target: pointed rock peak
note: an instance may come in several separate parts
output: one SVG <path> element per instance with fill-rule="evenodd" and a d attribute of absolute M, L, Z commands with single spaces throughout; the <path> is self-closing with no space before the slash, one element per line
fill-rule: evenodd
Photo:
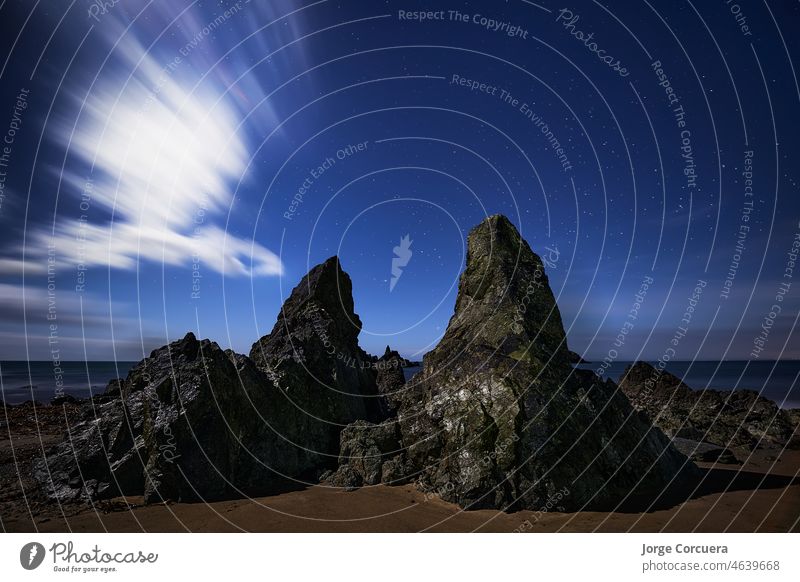
<path fill-rule="evenodd" d="M 166 351 L 166 346 L 153 351 L 150 357 L 151 359 L 155 357 L 157 353 L 162 351 L 172 353 L 175 357 L 182 355 L 191 360 L 195 359 L 200 349 L 200 342 L 196 337 L 193 332 L 189 331 L 182 339 L 170 343 Z"/>
<path fill-rule="evenodd" d="M 313 267 L 306 276 L 306 280 L 315 280 L 327 278 L 332 278 L 337 279 L 343 276 L 347 276 L 341 266 L 338 256 L 334 255 L 323 262 Z"/>
<path fill-rule="evenodd" d="M 338 256 L 333 256 L 322 263 L 312 268 L 293 291 L 286 304 L 295 301 L 315 300 L 323 305 L 336 311 L 344 310 L 345 314 L 350 317 L 354 316 L 354 304 L 352 296 L 352 283 L 350 277 L 342 268 Z"/>
<path fill-rule="evenodd" d="M 504 215 L 500 214 L 496 214 L 486 218 L 472 229 L 470 233 L 471 238 L 479 236 L 496 238 L 500 241 L 507 241 L 517 244 L 521 237 L 517 229 L 511 221 Z"/>
<path fill-rule="evenodd" d="M 357 340 L 362 324 L 359 316 L 355 313 L 351 278 L 343 271 L 338 256 L 333 256 L 312 268 L 297 285 L 283 304 L 272 332 L 255 343 L 250 355 L 261 366 L 267 358 L 267 354 L 289 354 L 300 359 L 299 346 L 303 343 L 300 338 L 317 338 L 322 344 L 307 347 L 308 354 L 324 353 L 338 355 L 348 354 L 353 356 L 360 353 Z"/>
<path fill-rule="evenodd" d="M 380 361 L 399 360 L 401 363 L 405 361 L 396 350 L 392 350 L 390 346 L 387 345 L 384 353 L 379 359 Z"/>
<path fill-rule="evenodd" d="M 517 229 L 511 221 L 503 215 L 493 215 L 485 219 L 471 230 L 467 238 L 468 253 L 467 268 L 473 262 L 491 259 L 496 262 L 501 261 L 505 262 L 514 261 L 523 254 L 532 253 L 530 248 Z"/>
<path fill-rule="evenodd" d="M 449 351 L 468 341 L 498 349 L 513 357 L 535 357 L 548 360 L 553 354 L 562 352 L 566 361 L 566 343 L 561 317 L 548 281 L 543 262 L 532 250 L 509 219 L 501 215 L 495 215 L 487 218 L 469 232 L 467 243 L 467 264 L 460 281 L 454 316 L 439 347 Z"/>

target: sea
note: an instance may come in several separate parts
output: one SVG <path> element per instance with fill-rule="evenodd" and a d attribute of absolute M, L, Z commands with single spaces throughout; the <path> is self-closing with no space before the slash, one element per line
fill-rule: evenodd
<path fill-rule="evenodd" d="M 18 404 L 32 399 L 46 404 L 61 392 L 82 398 L 103 392 L 109 381 L 116 378 L 124 378 L 136 362 L 95 361 L 91 362 L 60 362 L 60 370 L 55 369 L 52 361 L 0 361 L 0 400 L 10 404 Z M 696 390 L 711 388 L 722 390 L 741 389 L 754 390 L 784 408 L 800 408 L 800 360 L 760 361 L 723 361 L 668 362 L 666 370 L 682 379 L 687 385 Z M 631 361 L 615 361 L 606 370 L 605 376 L 617 381 Z M 403 369 L 407 379 L 419 371 L 420 367 L 411 367 Z M 595 370 L 600 366 L 596 362 L 576 365 L 576 367 Z"/>
<path fill-rule="evenodd" d="M 671 361 L 666 366 L 666 371 L 680 378 L 691 388 L 698 390 L 709 388 L 720 390 L 752 390 L 773 401 L 783 408 L 800 408 L 800 360 L 786 360 L 780 361 L 757 360 L 753 361 Z M 630 361 L 614 361 L 605 369 L 605 376 L 615 381 L 619 380 L 628 366 L 634 363 Z M 597 371 L 601 364 L 591 363 L 577 364 L 576 368 Z M 410 367 L 404 369 L 406 380 L 419 371 L 420 367 Z M 657 362 L 648 362 L 655 366 Z"/>
<path fill-rule="evenodd" d="M 116 378 L 124 378 L 128 372 L 137 362 L 96 361 L 89 362 L 77 361 L 62 361 L 55 365 L 53 361 L 0 361 L 0 400 L 10 404 L 16 404 L 32 400 L 46 404 L 61 393 L 83 398 L 104 392 L 109 381 Z"/>

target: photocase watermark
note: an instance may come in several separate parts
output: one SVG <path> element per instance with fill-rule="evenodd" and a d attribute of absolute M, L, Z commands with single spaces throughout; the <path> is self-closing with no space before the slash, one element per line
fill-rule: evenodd
<path fill-rule="evenodd" d="M 403 269 L 408 265 L 413 255 L 411 248 L 412 241 L 408 233 L 400 239 L 399 245 L 393 247 L 394 256 L 391 261 L 391 276 L 389 288 L 390 292 L 392 292 L 403 273 Z"/>
<path fill-rule="evenodd" d="M 619 350 L 625 345 L 628 336 L 633 329 L 637 320 L 649 289 L 653 284 L 654 280 L 652 276 L 646 275 L 640 284 L 639 288 L 634 296 L 634 300 L 619 331 L 607 353 L 602 360 L 599 367 L 595 371 L 597 375 L 602 377 L 608 369 L 619 356 Z"/>
<path fill-rule="evenodd" d="M 74 573 L 109 573 L 118 571 L 117 565 L 128 564 L 152 564 L 158 561 L 159 553 L 139 551 L 106 551 L 96 544 L 88 550 L 77 549 L 73 542 L 56 542 L 47 549 L 39 542 L 29 542 L 20 549 L 20 565 L 26 570 L 34 570 L 41 566 L 49 553 L 52 558 L 52 568 L 53 572 Z"/>
<path fill-rule="evenodd" d="M 544 285 L 543 279 L 544 273 L 543 266 L 537 265 L 534 271 L 532 279 L 528 281 L 526 288 L 525 294 L 516 307 L 516 312 L 511 328 L 514 333 L 522 333 L 524 329 L 523 324 L 528 308 L 528 306 L 537 289 L 542 289 Z M 542 255 L 542 261 L 547 268 L 552 269 L 556 268 L 560 253 L 557 248 L 550 248 L 549 246 L 544 249 L 548 252 Z"/>
<path fill-rule="evenodd" d="M 334 356 L 349 368 L 379 371 L 399 367 L 399 363 L 396 359 L 380 361 L 366 360 L 344 353 L 337 349 L 333 339 L 330 335 L 328 328 L 330 321 L 323 318 L 326 314 L 324 307 L 312 300 L 304 313 L 311 319 L 311 326 L 322 343 L 324 352 L 330 356 Z M 295 348 L 292 352 L 292 359 L 299 364 L 304 364 L 304 355 L 301 349 Z M 271 372 L 270 377 L 274 385 L 279 388 L 277 373 Z"/>
<path fill-rule="evenodd" d="M 93 0 L 93 1 L 87 10 L 88 17 L 99 23 L 101 19 L 100 17 L 106 15 L 111 9 L 123 0 Z"/>
<path fill-rule="evenodd" d="M 752 36 L 752 31 L 747 23 L 747 19 L 745 15 L 742 11 L 741 6 L 733 0 L 725 0 L 725 4 L 729 7 L 729 11 L 733 16 L 743 36 Z"/>
<path fill-rule="evenodd" d="M 775 291 L 773 303 L 769 311 L 764 317 L 761 324 L 761 328 L 753 340 L 753 347 L 750 354 L 752 358 L 759 358 L 766 346 L 769 338 L 770 333 L 776 320 L 783 309 L 783 302 L 791 287 L 795 267 L 797 263 L 797 258 L 800 251 L 800 230 L 794 234 L 791 244 L 786 252 L 787 258 L 781 280 L 778 285 Z M 800 229 L 800 222 L 797 226 Z"/>
<path fill-rule="evenodd" d="M 9 166 L 14 143 L 18 132 L 22 128 L 23 114 L 28 106 L 29 89 L 21 88 L 17 96 L 12 112 L 12 116 L 10 120 L 3 139 L 0 150 L 0 209 L 1 211 L 6 197 L 6 191 L 7 169 Z"/>
<path fill-rule="evenodd" d="M 199 45 L 221 25 L 241 10 L 243 5 L 249 4 L 251 0 L 239 0 L 214 19 L 206 24 L 196 32 L 195 36 L 180 48 L 175 56 L 161 70 L 160 76 L 142 104 L 139 113 L 139 117 L 145 114 L 156 100 L 168 82 L 172 73 L 183 63 L 183 59 L 187 58 Z"/>
<path fill-rule="evenodd" d="M 473 92 L 482 93 L 499 99 L 503 105 L 507 105 L 518 111 L 538 129 L 547 141 L 565 172 L 572 170 L 573 168 L 564 148 L 547 123 L 532 107 L 529 103 L 515 96 L 507 90 L 486 82 L 464 77 L 458 74 L 452 74 L 449 84 L 468 89 Z"/>
<path fill-rule="evenodd" d="M 566 486 L 549 496 L 544 505 L 533 513 L 532 519 L 525 519 L 519 527 L 513 530 L 513 533 L 522 533 L 526 531 L 530 531 L 534 527 L 534 523 L 538 521 L 546 514 L 552 511 L 564 512 L 565 508 L 559 503 L 571 494 L 569 490 Z"/>
<path fill-rule="evenodd" d="M 427 502 L 434 499 L 441 499 L 450 493 L 454 492 L 456 488 L 456 484 L 452 481 L 449 481 L 443 485 L 433 488 L 426 488 L 425 484 L 421 482 L 416 483 L 417 489 L 423 492 L 423 501 Z"/>
<path fill-rule="evenodd" d="M 53 544 L 49 549 L 53 559 L 54 571 L 58 572 L 105 573 L 116 571 L 116 567 L 108 564 L 152 564 L 158 560 L 160 554 L 151 552 L 146 553 L 141 550 L 125 552 L 109 552 L 102 549 L 96 544 L 87 551 L 77 551 L 72 541 L 66 543 L 58 542 Z"/>
<path fill-rule="evenodd" d="M 23 546 L 20 552 L 20 565 L 26 570 L 34 570 L 41 565 L 45 558 L 46 552 L 44 546 L 37 542 L 30 542 Z"/>
<path fill-rule="evenodd" d="M 698 177 L 692 142 L 692 135 L 687 126 L 686 112 L 660 60 L 656 60 L 651 63 L 651 69 L 655 74 L 659 84 L 664 90 L 671 113 L 679 130 L 681 158 L 684 164 L 683 173 L 686 180 L 686 189 L 696 189 Z"/>
<path fill-rule="evenodd" d="M 194 227 L 192 236 L 194 249 L 191 256 L 191 286 L 190 299 L 195 300 L 200 299 L 200 294 L 202 277 L 201 268 L 201 256 L 200 245 L 203 244 L 201 240 L 202 226 L 205 221 L 206 212 L 208 211 L 208 197 L 204 196 L 199 205 L 194 215 L 193 220 Z"/>
<path fill-rule="evenodd" d="M 489 467 L 492 463 L 496 461 L 498 457 L 506 454 L 515 444 L 521 440 L 521 438 L 518 433 L 514 432 L 512 435 L 496 443 L 493 450 L 480 458 L 479 463 L 485 468 Z"/>
<path fill-rule="evenodd" d="M 608 54 L 604 49 L 600 48 L 595 40 L 593 32 L 587 34 L 580 30 L 576 29 L 576 25 L 580 19 L 580 15 L 574 13 L 569 9 L 563 8 L 556 14 L 556 22 L 561 24 L 570 34 L 584 45 L 588 50 L 596 55 L 598 59 L 607 65 L 611 70 L 616 72 L 622 77 L 627 77 L 629 74 L 628 70 L 621 64 L 620 60 Z"/>
<path fill-rule="evenodd" d="M 647 379 L 643 382 L 636 399 L 639 401 L 646 401 L 652 393 L 659 380 L 665 371 L 668 364 L 677 354 L 677 349 L 681 341 L 688 333 L 689 327 L 701 298 L 703 292 L 707 285 L 706 281 L 702 279 L 698 279 L 691 293 L 687 299 L 687 304 L 681 319 L 669 343 L 669 345 L 658 359 L 656 363 L 653 367 L 653 371 Z"/>
<path fill-rule="evenodd" d="M 181 56 L 185 58 L 207 37 L 213 33 L 218 27 L 240 11 L 245 4 L 249 4 L 252 0 L 239 0 L 225 10 L 213 20 L 209 22 L 201 28 L 189 42 L 188 42 L 178 51 Z"/>
<path fill-rule="evenodd" d="M 668 364 L 677 354 L 677 349 L 681 341 L 688 333 L 689 327 L 701 298 L 703 292 L 707 285 L 706 280 L 698 279 L 691 293 L 687 299 L 687 304 L 681 319 L 670 341 L 668 346 L 657 360 L 652 374 L 644 383 L 638 397 L 639 400 L 646 399 L 652 392 L 656 384 L 665 371 Z"/>
<path fill-rule="evenodd" d="M 398 10 L 398 21 L 422 22 L 429 21 L 448 21 L 476 25 L 490 32 L 503 34 L 512 38 L 528 39 L 529 31 L 521 26 L 508 21 L 500 20 L 485 16 L 479 13 L 466 13 L 455 10 L 416 11 Z"/>
<path fill-rule="evenodd" d="M 88 228 L 88 215 L 94 190 L 94 183 L 92 177 L 86 177 L 79 202 L 79 206 L 80 214 L 78 220 L 78 231 L 76 235 L 77 247 L 77 257 L 75 293 L 82 294 L 85 290 L 87 268 L 85 264 L 86 250 L 86 236 Z"/>
<path fill-rule="evenodd" d="M 358 153 L 368 150 L 368 140 L 354 144 L 344 146 L 336 151 L 333 155 L 329 156 L 315 167 L 311 169 L 293 196 L 288 208 L 283 214 L 284 219 L 291 221 L 305 200 L 306 195 L 308 194 L 315 182 L 321 178 L 324 174 L 338 163 Z"/>
<path fill-rule="evenodd" d="M 749 223 L 754 209 L 753 168 L 754 151 L 747 149 L 744 153 L 744 163 L 742 173 L 744 181 L 744 199 L 740 216 L 740 222 L 737 230 L 735 246 L 722 288 L 720 292 L 720 299 L 728 299 L 741 262 L 742 256 L 746 247 L 746 242 L 750 229 Z"/>
<path fill-rule="evenodd" d="M 50 357 L 55 386 L 54 391 L 54 397 L 60 397 L 64 395 L 64 372 L 61 366 L 61 359 L 59 343 L 59 334 L 56 286 L 57 264 L 55 244 L 50 243 L 47 248 L 46 269 L 46 312 L 45 317 L 47 322 L 48 340 L 48 346 L 50 350 Z"/>
<path fill-rule="evenodd" d="M 159 444 L 158 448 L 159 454 L 163 457 L 165 461 L 171 464 L 181 456 L 177 451 L 177 443 L 175 437 L 169 424 L 164 424 L 162 430 L 164 440 Z M 155 424 L 162 413 L 162 404 L 161 397 L 158 392 L 158 386 L 153 385 L 151 374 L 147 370 L 145 362 L 145 370 L 142 375 L 142 379 L 149 390 L 146 394 L 147 402 L 151 410 L 155 410 L 155 414 L 150 413 Z M 166 381 L 171 381 L 171 378 L 167 377 Z"/>

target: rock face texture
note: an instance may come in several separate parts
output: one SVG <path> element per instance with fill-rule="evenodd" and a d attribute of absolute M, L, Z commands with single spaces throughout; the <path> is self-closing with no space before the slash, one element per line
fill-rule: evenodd
<path fill-rule="evenodd" d="M 388 416 L 388 405 L 378 392 L 375 367 L 371 357 L 359 347 L 357 338 L 361 330 L 361 320 L 355 312 L 350 278 L 342 269 L 337 257 L 332 257 L 311 270 L 294 289 L 284 304 L 272 332 L 252 345 L 250 357 L 292 406 L 283 420 L 291 434 L 301 435 L 300 442 L 311 450 L 323 453 L 317 465 L 323 469 L 335 468 L 339 454 L 341 431 L 349 424 L 358 420 L 377 421 Z"/>
<path fill-rule="evenodd" d="M 332 257 L 311 270 L 294 289 L 282 308 L 272 332 L 258 340 L 252 347 L 249 358 L 302 410 L 324 419 L 327 423 L 308 423 L 301 414 L 295 419 L 314 433 L 313 441 L 326 451 L 337 450 L 339 433 L 345 425 L 360 419 L 378 420 L 381 413 L 372 358 L 359 347 L 357 338 L 361 330 L 361 320 L 355 312 L 350 278 L 342 269 L 337 257 Z"/>
<path fill-rule="evenodd" d="M 773 402 L 750 390 L 720 391 L 711 389 L 695 391 L 669 372 L 657 369 L 645 362 L 638 362 L 626 369 L 620 382 L 620 386 L 636 409 L 645 413 L 652 422 L 670 436 L 718 446 L 723 448 L 736 447 L 751 450 L 758 446 L 780 446 L 797 443 L 793 438 L 796 426 L 790 411 L 782 410 Z"/>
<path fill-rule="evenodd" d="M 113 380 L 106 393 L 87 404 L 87 420 L 72 427 L 67 438 L 34 466 L 35 474 L 53 497 L 63 500 L 143 494 L 148 502 L 164 500 L 202 500 L 279 492 L 300 483 L 315 482 L 324 470 L 336 467 L 339 450 L 339 432 L 354 420 L 377 420 L 380 413 L 375 374 L 356 341 L 361 324 L 353 309 L 350 280 L 334 257 L 311 271 L 290 295 L 272 332 L 253 346 L 252 359 L 221 348 L 209 340 L 198 341 L 193 334 L 155 351 L 130 371 L 125 381 Z"/>
<path fill-rule="evenodd" d="M 404 360 L 397 352 L 392 350 L 387 346 L 385 353 L 375 362 L 374 366 L 376 373 L 376 382 L 378 391 L 381 396 L 381 411 L 383 417 L 395 416 L 405 394 L 405 376 L 403 371 Z"/>
<path fill-rule="evenodd" d="M 392 482 L 396 477 L 393 471 L 395 457 L 401 452 L 399 427 L 396 421 L 390 420 L 380 424 L 375 424 L 364 421 L 358 421 L 346 427 L 341 433 L 341 444 L 339 460 L 340 465 L 337 471 L 326 477 L 325 482 L 333 486 L 351 489 L 367 485 Z"/>
<path fill-rule="evenodd" d="M 206 340 L 198 341 L 191 332 L 185 338 L 157 350 L 131 370 L 125 380 L 110 387 L 111 398 L 90 405 L 89 419 L 71 428 L 67 439 L 56 447 L 35 469 L 37 476 L 57 499 L 104 498 L 120 495 L 144 495 L 146 501 L 212 499 L 284 489 L 291 485 L 280 473 L 298 476 L 313 469 L 320 461 L 278 436 L 292 437 L 289 427 L 269 421 L 280 420 L 287 407 L 282 398 L 249 359 L 224 351 L 215 343 Z"/>
<path fill-rule="evenodd" d="M 670 482 L 678 483 L 693 476 L 694 466 L 671 446 L 669 440 L 632 407 L 617 386 L 587 371 L 573 370 L 561 318 L 542 263 L 506 217 L 491 216 L 469 234 L 467 265 L 461 277 L 454 315 L 440 344 L 424 358 L 423 370 L 406 383 L 402 367 L 408 363 L 389 347 L 380 359 L 367 355 L 356 342 L 362 324 L 354 309 L 351 282 L 335 257 L 312 269 L 287 298 L 272 332 L 255 343 L 248 358 L 191 335 L 158 349 L 100 395 L 80 406 L 82 421 L 70 428 L 67 438 L 35 465 L 35 475 L 55 499 L 67 500 L 144 494 L 146 501 L 203 500 L 273 493 L 319 480 L 344 488 L 415 481 L 425 490 L 468 508 L 549 508 L 554 494 L 567 509 L 605 509 L 656 498 Z"/>
<path fill-rule="evenodd" d="M 692 475 L 695 467 L 671 446 L 668 439 L 636 412 L 612 382 L 599 380 L 592 372 L 572 370 L 561 318 L 542 263 L 506 217 L 493 215 L 469 233 L 466 271 L 461 276 L 454 315 L 440 344 L 424 358 L 424 369 L 398 412 L 405 458 L 398 463 L 414 472 L 421 486 L 467 508 L 534 509 L 545 506 L 549 497 L 566 486 L 570 492 L 560 504 L 572 509 L 608 509 L 640 497 L 654 498 L 672 481 L 680 481 Z"/>

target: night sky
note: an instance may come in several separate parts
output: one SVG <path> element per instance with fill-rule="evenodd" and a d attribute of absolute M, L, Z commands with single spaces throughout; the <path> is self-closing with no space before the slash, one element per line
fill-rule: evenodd
<path fill-rule="evenodd" d="M 136 360 L 189 330 L 241 352 L 272 328 L 284 299 L 310 267 L 337 253 L 353 280 L 356 309 L 363 322 L 361 346 L 381 354 L 386 344 L 417 360 L 440 339 L 452 314 L 468 230 L 489 214 L 505 213 L 546 263 L 572 349 L 590 358 L 692 360 L 796 358 L 800 272 L 793 264 L 800 240 L 798 38 L 798 2 L 570 2 L 314 2 L 5 1 L 0 4 L 0 87 L 0 360 L 49 359 L 56 348 L 62 359 Z"/>

